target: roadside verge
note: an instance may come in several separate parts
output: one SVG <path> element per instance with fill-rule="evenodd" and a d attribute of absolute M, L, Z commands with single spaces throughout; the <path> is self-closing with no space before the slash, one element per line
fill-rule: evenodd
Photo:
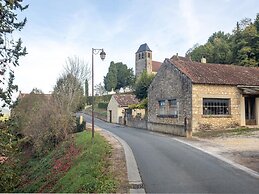
<path fill-rule="evenodd" d="M 140 175 L 135 158 L 133 153 L 131 149 L 127 143 L 122 139 L 116 135 L 112 133 L 111 132 L 101 128 L 102 131 L 112 136 L 118 140 L 122 145 L 124 150 L 126 160 L 127 172 L 130 188 L 130 193 L 145 193 L 145 191 L 143 183 L 141 179 Z"/>

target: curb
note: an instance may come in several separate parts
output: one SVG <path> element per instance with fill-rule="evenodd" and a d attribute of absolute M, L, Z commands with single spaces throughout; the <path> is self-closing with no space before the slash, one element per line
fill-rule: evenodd
<path fill-rule="evenodd" d="M 122 145 L 124 150 L 126 161 L 127 170 L 129 185 L 130 183 L 130 193 L 145 193 L 145 191 L 143 183 L 141 179 L 140 175 L 135 158 L 133 153 L 131 149 L 127 143 L 122 139 L 116 135 L 109 131 L 102 128 L 101 128 L 103 131 L 109 134 L 118 140 Z"/>
<path fill-rule="evenodd" d="M 194 145 L 185 141 L 181 140 L 177 138 L 172 138 L 175 140 L 182 143 L 199 150 L 212 156 L 231 165 L 236 168 L 243 171 L 252 176 L 259 179 L 259 173 L 249 168 L 239 164 L 235 162 L 225 158 L 219 155 L 212 152 L 206 150 L 200 147 Z"/>

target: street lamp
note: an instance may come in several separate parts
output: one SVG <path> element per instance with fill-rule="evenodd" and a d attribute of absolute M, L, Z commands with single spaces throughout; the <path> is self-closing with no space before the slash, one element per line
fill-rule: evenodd
<path fill-rule="evenodd" d="M 94 141 L 94 55 L 96 55 L 100 53 L 100 57 L 103 61 L 105 58 L 106 54 L 103 49 L 96 49 L 92 48 L 92 144 Z"/>

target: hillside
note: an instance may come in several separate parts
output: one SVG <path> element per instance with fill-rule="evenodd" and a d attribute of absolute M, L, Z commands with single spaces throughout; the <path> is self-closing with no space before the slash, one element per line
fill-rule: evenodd
<path fill-rule="evenodd" d="M 85 132 L 76 133 L 70 140 L 65 142 L 47 155 L 41 159 L 35 158 L 21 158 L 21 167 L 22 180 L 15 192 L 25 192 L 29 193 L 38 192 L 42 193 L 51 192 L 56 192 L 61 193 L 65 192 L 70 193 L 83 192 L 98 193 L 108 193 L 115 192 L 118 186 L 118 182 L 111 172 L 108 170 L 111 163 L 109 159 L 112 153 L 112 149 L 108 142 L 101 136 L 97 132 L 95 138 L 95 143 L 91 144 L 91 133 L 83 131 Z"/>

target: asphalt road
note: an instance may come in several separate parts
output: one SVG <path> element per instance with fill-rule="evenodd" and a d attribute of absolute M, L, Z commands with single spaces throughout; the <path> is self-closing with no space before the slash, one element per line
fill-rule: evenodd
<path fill-rule="evenodd" d="M 131 148 L 136 159 L 143 182 L 147 193 L 259 193 L 259 179 L 253 177 L 245 172 L 235 168 L 230 165 L 203 152 L 177 141 L 172 137 L 158 134 L 146 130 L 131 128 L 105 122 L 97 119 L 95 119 L 95 125 L 110 131 L 126 141 Z M 88 122 L 92 122 L 91 121 L 89 116 L 85 116 Z"/>

